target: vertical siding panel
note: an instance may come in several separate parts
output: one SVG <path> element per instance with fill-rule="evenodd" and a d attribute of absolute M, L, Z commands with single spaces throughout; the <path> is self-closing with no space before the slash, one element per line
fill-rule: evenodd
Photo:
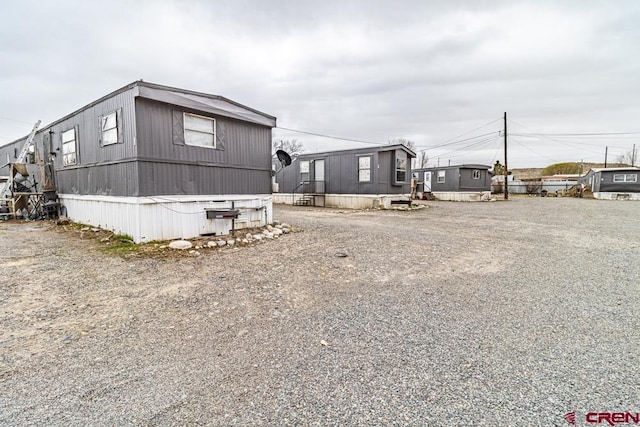
<path fill-rule="evenodd" d="M 65 118 L 65 119 L 43 128 L 38 132 L 35 139 L 38 149 L 42 154 L 43 146 L 43 134 L 51 133 L 51 151 L 57 154 L 52 158 L 59 193 L 88 194 L 110 194 L 124 196 L 133 195 L 137 186 L 137 175 L 134 168 L 115 167 L 112 171 L 103 170 L 90 175 L 88 169 L 95 167 L 107 167 L 100 164 L 107 162 L 115 162 L 135 158 L 136 154 L 135 139 L 135 117 L 132 90 L 126 90 Z M 122 108 L 122 117 L 123 143 L 103 147 L 99 147 L 99 116 Z M 77 165 L 63 167 L 62 145 L 61 136 L 63 132 L 77 126 Z M 16 160 L 12 153 L 15 146 L 21 149 L 26 141 L 25 138 L 0 149 L 0 162 L 4 164 L 6 153 L 10 153 L 10 161 Z M 99 172 L 103 181 L 98 184 L 95 178 Z M 93 179 L 92 184 L 88 179 Z"/>
<path fill-rule="evenodd" d="M 197 195 L 246 194 L 271 194 L 270 160 L 271 156 L 271 128 L 221 117 L 215 117 L 217 129 L 224 133 L 223 138 L 224 150 L 173 144 L 173 111 L 186 111 L 186 110 L 149 100 L 138 98 L 136 102 L 136 117 L 138 125 L 138 150 L 141 160 L 140 176 L 154 175 L 154 179 L 140 182 L 141 194 L 152 195 L 193 194 Z M 149 172 L 149 168 L 160 169 L 162 173 Z M 217 163 L 222 167 L 211 166 Z"/>
<path fill-rule="evenodd" d="M 372 195 L 383 194 L 405 194 L 410 192 L 410 180 L 402 185 L 391 185 L 392 174 L 394 170 L 393 159 L 393 149 L 385 148 L 344 150 L 331 153 L 305 154 L 301 155 L 288 167 L 279 172 L 276 181 L 280 186 L 280 193 L 292 193 L 299 183 L 299 162 L 325 158 L 325 173 L 326 181 L 325 185 L 327 194 L 368 194 Z M 371 183 L 359 183 L 358 178 L 358 156 L 371 156 Z M 411 169 L 407 168 L 407 176 L 411 177 Z"/>

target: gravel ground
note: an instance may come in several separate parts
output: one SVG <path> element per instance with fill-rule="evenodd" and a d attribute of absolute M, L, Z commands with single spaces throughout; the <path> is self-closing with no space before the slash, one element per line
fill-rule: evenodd
<path fill-rule="evenodd" d="M 564 414 L 576 410 L 577 425 L 584 425 L 585 412 L 640 411 L 640 204 L 577 199 L 514 198 L 508 202 L 482 203 L 428 202 L 429 208 L 417 211 L 345 211 L 275 206 L 275 217 L 301 230 L 255 246 L 210 250 L 197 257 L 145 257 L 128 259 L 103 254 L 95 241 L 46 223 L 0 223 L 0 425 L 270 425 L 565 426 Z"/>

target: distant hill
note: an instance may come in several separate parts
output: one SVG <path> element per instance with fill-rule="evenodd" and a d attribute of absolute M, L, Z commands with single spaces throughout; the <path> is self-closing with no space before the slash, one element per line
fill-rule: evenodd
<path fill-rule="evenodd" d="M 515 179 L 523 180 L 527 180 L 534 179 L 542 177 L 542 172 L 545 168 L 517 168 L 515 169 L 510 169 Z M 583 174 L 586 174 L 590 169 L 595 168 L 604 168 L 604 163 L 583 163 Z M 620 167 L 626 167 L 630 165 L 618 163 L 607 163 L 607 168 Z"/>

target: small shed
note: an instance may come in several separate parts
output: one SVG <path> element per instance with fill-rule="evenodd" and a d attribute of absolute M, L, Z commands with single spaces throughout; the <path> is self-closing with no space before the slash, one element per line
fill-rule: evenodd
<path fill-rule="evenodd" d="M 233 229 L 260 226 L 272 220 L 271 172 L 271 150 L 272 128 L 276 126 L 277 118 L 220 96 L 143 82 L 136 81 L 105 96 L 39 129 L 34 140 L 45 164 L 51 166 L 60 201 L 69 217 L 75 221 L 100 227 L 131 236 L 135 242 L 227 234 Z M 0 147 L 0 159 L 14 162 L 26 141 L 26 137 Z M 8 175 L 9 168 L 0 166 L 0 175 Z"/>
<path fill-rule="evenodd" d="M 640 182 L 638 178 L 640 172 L 640 168 L 636 167 L 618 167 L 614 168 L 593 168 L 584 176 L 579 178 L 579 183 L 585 186 L 589 186 L 595 198 L 599 199 L 616 200 L 640 200 Z"/>
<path fill-rule="evenodd" d="M 369 148 L 353 149 L 301 154 L 296 157 L 290 166 L 280 169 L 275 175 L 276 188 L 278 192 L 273 194 L 275 203 L 351 208 L 391 207 L 392 202 L 409 201 L 411 192 L 411 161 L 416 155 L 412 150 L 400 144 Z"/>
<path fill-rule="evenodd" d="M 464 164 L 447 166 L 415 169 L 413 172 L 414 176 L 418 181 L 417 194 L 431 194 L 440 200 L 461 201 L 472 201 L 489 200 L 491 191 L 491 173 L 489 172 L 490 166 L 479 164 Z"/>

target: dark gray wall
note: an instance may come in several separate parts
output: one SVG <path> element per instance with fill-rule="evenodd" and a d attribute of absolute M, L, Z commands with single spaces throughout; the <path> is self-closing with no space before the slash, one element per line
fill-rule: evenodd
<path fill-rule="evenodd" d="M 590 170 L 586 175 L 579 178 L 578 181 L 579 183 L 587 185 L 591 185 L 592 183 L 592 179 L 595 175 L 595 179 L 591 189 L 592 192 L 599 192 L 600 182 L 600 172 L 596 173 L 594 170 Z"/>
<path fill-rule="evenodd" d="M 52 153 L 51 157 L 55 171 L 55 180 L 59 193 L 111 195 L 116 196 L 137 196 L 137 167 L 132 161 L 136 156 L 135 114 L 133 93 L 130 89 L 115 94 L 111 97 L 95 102 L 87 107 L 42 128 L 38 131 L 34 140 L 41 155 L 47 156 L 43 143 L 46 137 L 49 141 L 48 145 Z M 120 142 L 116 144 L 100 146 L 100 116 L 114 111 L 119 111 L 120 123 Z M 77 131 L 77 165 L 63 166 L 61 133 L 75 127 Z M 6 152 L 10 153 L 11 161 L 15 161 L 13 146 L 20 151 L 26 140 L 25 138 L 9 146 L 0 148 L 0 164 L 6 163 Z M 0 174 L 7 174 L 6 169 L 0 170 Z"/>
<path fill-rule="evenodd" d="M 23 146 L 26 140 L 26 138 L 0 147 L 0 176 L 9 176 L 9 166 L 4 164 L 16 161 L 16 156 Z"/>
<path fill-rule="evenodd" d="M 491 187 L 491 182 L 488 170 L 475 168 L 460 168 L 459 173 L 460 173 L 459 190 L 462 191 L 490 191 Z M 480 179 L 473 179 L 473 170 L 478 170 L 480 174 Z"/>
<path fill-rule="evenodd" d="M 188 194 L 197 195 L 220 194 L 271 194 L 271 128 L 269 127 L 185 109 L 142 98 L 136 98 L 137 137 L 140 181 L 140 195 L 165 195 Z M 211 117 L 216 119 L 217 149 L 185 145 L 182 141 L 183 126 L 182 119 L 184 111 Z"/>
<path fill-rule="evenodd" d="M 592 177 L 596 176 L 592 187 L 592 192 L 640 192 L 640 171 L 635 170 L 607 171 L 609 170 L 595 171 L 591 170 L 588 174 L 578 180 L 581 183 L 588 184 L 592 184 Z M 638 182 L 627 182 L 625 183 L 613 182 L 613 178 L 615 174 L 634 174 L 638 175 Z"/>
<path fill-rule="evenodd" d="M 424 170 L 422 171 L 431 171 L 432 175 L 431 180 L 431 191 L 459 191 L 459 172 L 458 168 L 450 167 L 445 167 L 441 168 L 437 168 Z M 438 171 L 443 170 L 445 171 L 445 183 L 437 183 Z"/>
<path fill-rule="evenodd" d="M 640 192 L 640 180 L 634 183 L 630 182 L 625 183 L 613 182 L 613 178 L 615 174 L 633 174 L 640 175 L 640 172 L 636 171 L 600 171 L 600 187 L 598 191 L 603 192 Z"/>
<path fill-rule="evenodd" d="M 98 101 L 40 130 L 34 140 L 39 151 L 44 154 L 43 143 L 46 138 L 54 166 L 56 183 L 59 193 L 89 195 L 134 196 L 169 195 L 269 194 L 271 190 L 270 162 L 271 156 L 271 127 L 215 116 L 218 149 L 191 146 L 176 143 L 176 135 L 183 135 L 182 114 L 185 109 L 134 96 L 134 90 L 130 88 Z M 118 110 L 120 138 L 117 144 L 100 146 L 100 116 Z M 72 128 L 77 128 L 77 165 L 63 166 L 61 134 Z M 15 151 L 21 151 L 26 138 L 0 148 L 0 165 L 7 163 L 7 153 L 10 161 L 15 161 Z M 37 168 L 29 166 L 30 171 L 40 180 Z M 0 175 L 9 175 L 8 167 L 0 168 Z M 187 111 L 207 116 L 212 116 L 196 111 Z"/>
<path fill-rule="evenodd" d="M 298 186 L 301 180 L 300 173 L 300 161 L 310 161 L 310 173 L 309 180 L 316 180 L 313 160 L 325 160 L 325 193 L 330 194 L 404 194 L 410 192 L 410 181 L 411 171 L 407 170 L 407 182 L 401 185 L 391 185 L 393 172 L 395 172 L 393 150 L 383 151 L 376 149 L 362 149 L 356 150 L 337 151 L 332 153 L 306 154 L 300 155 L 291 165 L 281 170 L 276 176 L 276 180 L 280 185 L 279 191 L 283 193 L 292 193 Z M 358 159 L 362 156 L 371 156 L 371 182 L 358 182 Z M 295 192 L 303 192 L 303 188 L 298 188 Z"/>
<path fill-rule="evenodd" d="M 431 168 L 423 168 L 412 171 L 418 174 L 418 180 L 423 181 L 425 172 L 431 173 L 431 191 L 490 191 L 491 187 L 491 178 L 487 169 L 478 167 L 462 167 L 458 165 L 454 166 L 450 166 Z M 438 171 L 445 171 L 445 183 L 440 183 L 437 182 Z M 480 179 L 473 179 L 473 170 L 480 170 Z M 420 191 L 424 188 L 420 186 Z"/>
<path fill-rule="evenodd" d="M 26 137 L 24 139 L 11 143 L 0 148 L 0 176 L 9 176 L 10 172 L 9 167 L 7 163 L 14 162 L 16 159 L 16 155 L 20 152 L 26 141 Z M 42 181 L 40 172 L 37 166 L 32 164 L 27 164 L 27 169 L 30 175 L 29 183 L 26 185 L 32 185 L 34 178 L 37 185 Z M 40 188 L 38 185 L 38 191 Z"/>

